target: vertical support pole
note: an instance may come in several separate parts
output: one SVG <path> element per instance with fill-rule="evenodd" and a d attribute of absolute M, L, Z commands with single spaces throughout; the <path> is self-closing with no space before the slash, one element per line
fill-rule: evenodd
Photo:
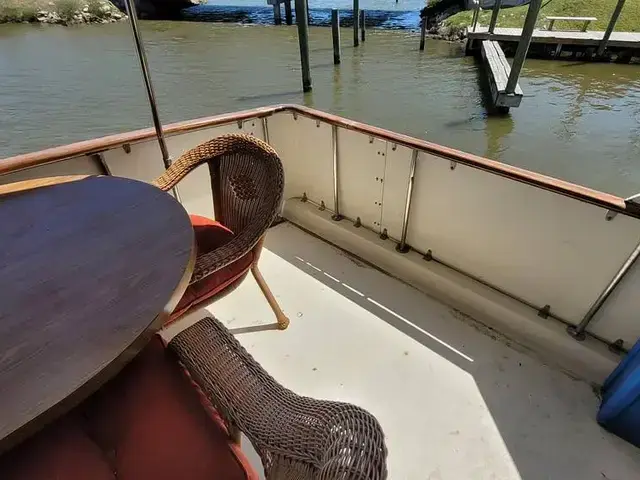
<path fill-rule="evenodd" d="M 474 4 L 475 6 L 473 15 L 472 20 L 472 31 L 475 32 L 479 17 L 480 7 L 480 5 L 479 0 L 474 0 Z"/>
<path fill-rule="evenodd" d="M 308 27 L 307 2 L 306 0 L 295 0 L 296 20 L 298 30 L 298 34 L 302 72 L 303 91 L 308 92 L 312 90 L 312 85 L 310 71 L 309 50 Z"/>
<path fill-rule="evenodd" d="M 611 18 L 609 24 L 601 41 L 598 47 L 596 54 L 598 56 L 602 56 L 606 48 L 607 44 L 616 24 L 625 2 L 625 0 L 619 0 L 615 8 Z"/>
<path fill-rule="evenodd" d="M 353 39 L 354 47 L 357 47 L 359 44 L 358 23 L 359 15 L 359 0 L 353 0 Z"/>
<path fill-rule="evenodd" d="M 421 21 L 421 25 L 420 40 L 419 48 L 420 52 L 425 50 L 426 30 L 427 17 L 422 17 Z"/>
<path fill-rule="evenodd" d="M 339 10 L 335 9 L 332 9 L 331 14 L 332 31 L 333 47 L 333 54 L 334 64 L 337 65 L 341 63 L 341 54 L 340 35 L 339 22 L 340 24 L 339 14 Z"/>
<path fill-rule="evenodd" d="M 585 340 L 585 330 L 596 314 L 601 308 L 609 297 L 634 265 L 640 256 L 640 242 L 616 274 L 591 307 L 578 326 L 569 326 L 566 331 L 577 340 Z"/>
<path fill-rule="evenodd" d="M 493 35 L 497 21 L 502 1 L 503 0 L 495 0 L 495 3 L 493 9 L 489 27 L 488 32 Z"/>
<path fill-rule="evenodd" d="M 273 4 L 274 17 L 274 21 L 275 25 L 281 25 L 282 21 L 281 14 L 281 6 L 278 0 L 275 1 L 277 2 Z"/>
<path fill-rule="evenodd" d="M 400 243 L 397 245 L 396 250 L 401 253 L 408 253 L 409 248 L 406 243 L 407 232 L 412 199 L 412 195 L 414 184 L 417 160 L 419 152 L 415 149 L 412 154 L 406 200 L 405 205 Z"/>
<path fill-rule="evenodd" d="M 126 13 L 129 17 L 129 21 L 134 39 L 137 53 L 149 102 L 158 143 L 160 148 L 165 168 L 169 168 L 171 161 L 166 144 L 161 122 L 159 117 L 155 95 L 152 83 L 147 59 L 138 26 L 137 19 L 137 11 L 133 0 L 125 0 Z"/>
<path fill-rule="evenodd" d="M 291 0 L 285 0 L 284 4 L 285 6 L 285 14 L 286 24 L 288 25 L 292 25 L 292 13 Z"/>
<path fill-rule="evenodd" d="M 536 22 L 541 6 L 542 0 L 531 0 L 528 9 L 523 28 L 522 33 L 511 68 L 511 70 L 505 90 L 506 94 L 513 94 L 519 78 L 522 67 L 524 64 L 531 41 Z"/>
<path fill-rule="evenodd" d="M 366 18 L 366 11 L 361 9 L 360 14 L 360 22 L 361 36 L 361 40 L 364 44 L 365 41 L 366 27 L 365 28 Z"/>
<path fill-rule="evenodd" d="M 333 163 L 333 176 L 334 198 L 334 210 L 335 212 L 332 218 L 335 221 L 339 221 L 343 219 L 343 217 L 340 213 L 339 183 L 338 170 L 339 153 L 338 150 L 338 129 L 336 125 L 332 125 L 332 141 Z"/>

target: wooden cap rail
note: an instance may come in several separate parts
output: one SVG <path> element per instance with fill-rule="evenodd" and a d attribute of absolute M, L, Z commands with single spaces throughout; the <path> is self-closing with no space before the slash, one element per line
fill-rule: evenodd
<path fill-rule="evenodd" d="M 623 198 L 558 179 L 423 140 L 362 123 L 310 108 L 297 105 L 282 104 L 176 123 L 166 126 L 165 133 L 169 136 L 255 118 L 267 117 L 280 112 L 288 112 L 295 113 L 339 127 L 355 131 L 437 156 L 449 160 L 573 198 L 640 219 L 640 205 L 630 202 L 625 202 Z M 119 147 L 125 144 L 155 139 L 155 131 L 149 128 L 130 132 L 108 136 L 12 157 L 0 161 L 0 175 L 59 161 L 69 158 L 92 154 Z"/>

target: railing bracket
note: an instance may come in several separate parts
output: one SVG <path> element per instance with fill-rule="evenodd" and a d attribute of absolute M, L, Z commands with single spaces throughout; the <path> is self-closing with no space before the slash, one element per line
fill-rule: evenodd
<path fill-rule="evenodd" d="M 426 261 L 432 261 L 433 259 L 432 251 L 430 248 L 424 255 L 422 258 Z"/>
<path fill-rule="evenodd" d="M 617 340 L 610 344 L 608 348 L 612 352 L 616 354 L 621 354 L 625 351 L 624 348 L 624 341 L 621 339 L 617 339 Z"/>
<path fill-rule="evenodd" d="M 238 129 L 242 129 L 243 128 L 243 124 L 242 120 L 241 120 L 237 121 L 237 123 Z"/>
<path fill-rule="evenodd" d="M 568 334 L 576 340 L 579 341 L 584 341 L 586 337 L 586 335 L 584 331 L 583 330 L 579 330 L 576 326 L 572 325 L 569 325 L 566 330 Z"/>
<path fill-rule="evenodd" d="M 130 154 L 131 152 L 131 145 L 128 143 L 126 143 L 122 145 L 122 147 L 126 154 Z"/>
<path fill-rule="evenodd" d="M 372 144 L 373 144 L 374 140 L 374 137 L 373 136 L 369 136 L 369 143 Z"/>
<path fill-rule="evenodd" d="M 360 228 L 362 225 L 360 217 L 357 217 L 356 221 L 354 223 L 354 227 L 356 228 Z"/>
<path fill-rule="evenodd" d="M 380 239 L 385 240 L 386 240 L 390 237 L 388 237 L 388 233 L 386 228 L 385 227 L 380 235 Z"/>
<path fill-rule="evenodd" d="M 635 204 L 634 207 L 636 206 L 640 206 L 640 203 L 637 201 L 640 200 L 640 193 L 631 196 L 624 199 L 625 203 L 631 203 Z M 605 217 L 607 221 L 610 221 L 614 219 L 618 214 L 618 212 L 614 210 L 608 210 Z"/>
<path fill-rule="evenodd" d="M 397 149 L 397 144 L 393 143 L 392 144 L 392 151 L 396 151 Z"/>
<path fill-rule="evenodd" d="M 450 161 L 450 170 L 455 170 L 457 166 L 457 162 L 453 161 Z"/>
<path fill-rule="evenodd" d="M 550 314 L 551 306 L 547 304 L 538 311 L 538 316 L 542 318 L 548 318 Z"/>
<path fill-rule="evenodd" d="M 335 221 L 341 221 L 344 217 L 340 214 L 335 214 L 330 218 Z"/>
<path fill-rule="evenodd" d="M 326 206 L 324 201 L 321 201 L 321 203 L 319 207 L 319 210 L 322 211 L 326 210 Z"/>
<path fill-rule="evenodd" d="M 403 254 L 408 253 L 411 249 L 411 248 L 407 243 L 401 244 L 403 243 L 398 243 L 396 246 L 396 251 Z"/>
<path fill-rule="evenodd" d="M 320 120 L 316 120 L 316 127 L 319 128 L 320 128 L 321 122 Z"/>
<path fill-rule="evenodd" d="M 292 113 L 293 118 L 296 122 L 298 118 L 298 113 L 296 112 L 292 112 Z"/>
<path fill-rule="evenodd" d="M 304 192 L 302 197 L 301 198 L 301 202 L 307 202 L 308 198 L 306 194 L 306 192 Z"/>

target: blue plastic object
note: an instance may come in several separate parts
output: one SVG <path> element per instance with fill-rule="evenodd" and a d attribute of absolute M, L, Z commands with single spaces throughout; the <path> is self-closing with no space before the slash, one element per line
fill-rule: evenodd
<path fill-rule="evenodd" d="M 640 448 L 640 340 L 607 379 L 602 388 L 603 400 L 597 419 L 598 423 L 608 430 Z"/>

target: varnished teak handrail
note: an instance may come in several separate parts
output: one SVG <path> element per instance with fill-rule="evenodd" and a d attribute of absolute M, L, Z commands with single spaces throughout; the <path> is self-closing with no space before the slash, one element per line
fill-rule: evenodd
<path fill-rule="evenodd" d="M 592 204 L 640 219 L 640 207 L 632 202 L 626 202 L 623 198 L 520 168 L 398 133 L 299 105 L 282 104 L 170 124 L 165 129 L 165 133 L 170 136 L 193 131 L 250 119 L 267 117 L 282 112 L 289 112 L 299 114 L 337 126 L 369 135 L 485 171 Z M 0 175 L 66 159 L 104 151 L 127 144 L 154 139 L 154 129 L 148 128 L 130 132 L 108 136 L 12 157 L 0 161 Z"/>

